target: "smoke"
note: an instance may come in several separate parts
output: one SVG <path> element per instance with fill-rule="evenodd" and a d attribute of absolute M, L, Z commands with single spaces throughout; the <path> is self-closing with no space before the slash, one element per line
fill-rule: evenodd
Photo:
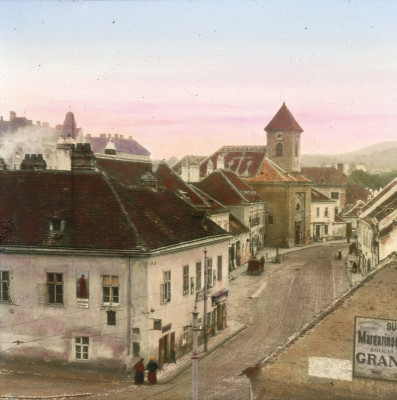
<path fill-rule="evenodd" d="M 23 159 L 25 154 L 44 154 L 47 147 L 55 146 L 59 138 L 59 132 L 54 128 L 47 126 L 40 126 L 32 125 L 20 128 L 16 131 L 8 131 L 5 133 L 0 135 L 0 158 L 3 158 L 7 165 L 11 166 L 12 160 L 19 160 L 19 162 Z"/>

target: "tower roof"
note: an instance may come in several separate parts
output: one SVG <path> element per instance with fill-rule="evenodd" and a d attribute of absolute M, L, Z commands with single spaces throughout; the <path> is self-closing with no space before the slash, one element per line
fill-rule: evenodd
<path fill-rule="evenodd" d="M 284 102 L 279 110 L 273 118 L 264 129 L 266 132 L 275 131 L 283 131 L 292 130 L 296 131 L 303 132 L 303 130 L 297 122 L 285 104 Z"/>

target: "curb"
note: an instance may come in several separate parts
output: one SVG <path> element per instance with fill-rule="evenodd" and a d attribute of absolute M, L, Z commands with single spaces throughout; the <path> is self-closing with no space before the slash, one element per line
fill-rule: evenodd
<path fill-rule="evenodd" d="M 4 395 L 0 396 L 0 399 L 59 399 L 76 397 L 89 396 L 93 395 L 93 393 L 78 393 L 74 394 L 65 394 L 61 395 L 43 396 L 30 396 L 14 395 L 16 396 L 10 395 Z"/>

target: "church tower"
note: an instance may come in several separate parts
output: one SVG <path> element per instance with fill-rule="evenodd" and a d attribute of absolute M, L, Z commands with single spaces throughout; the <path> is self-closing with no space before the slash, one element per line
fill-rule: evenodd
<path fill-rule="evenodd" d="M 267 135 L 267 149 L 266 153 L 267 157 L 281 167 L 287 172 L 300 172 L 300 136 L 303 131 L 285 104 L 284 102 L 283 105 L 265 128 Z"/>

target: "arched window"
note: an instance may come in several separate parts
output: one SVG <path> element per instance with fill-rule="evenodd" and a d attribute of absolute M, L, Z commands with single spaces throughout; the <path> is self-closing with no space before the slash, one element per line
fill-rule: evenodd
<path fill-rule="evenodd" d="M 283 156 L 283 145 L 281 143 L 277 143 L 276 146 L 276 156 L 280 157 Z"/>
<path fill-rule="evenodd" d="M 298 142 L 296 142 L 295 145 L 295 157 L 298 157 Z"/>

